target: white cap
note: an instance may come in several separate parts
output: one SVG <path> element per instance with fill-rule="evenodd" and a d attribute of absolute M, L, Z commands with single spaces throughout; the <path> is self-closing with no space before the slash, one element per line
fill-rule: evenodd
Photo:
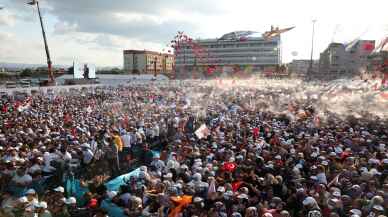
<path fill-rule="evenodd" d="M 358 209 L 351 209 L 350 212 L 351 213 L 354 215 L 361 216 L 362 216 L 362 212 Z"/>
<path fill-rule="evenodd" d="M 383 207 L 380 205 L 375 205 L 374 204 L 373 209 L 383 212 L 384 211 L 384 207 Z"/>
<path fill-rule="evenodd" d="M 331 194 L 336 197 L 341 197 L 341 193 L 339 191 L 335 191 Z"/>
<path fill-rule="evenodd" d="M 74 197 L 70 197 L 64 202 L 67 204 L 76 204 L 76 198 Z"/>
<path fill-rule="evenodd" d="M 53 189 L 54 191 L 64 193 L 64 188 L 61 186 L 56 187 L 58 188 Z"/>
<path fill-rule="evenodd" d="M 115 191 L 109 191 L 108 193 L 107 191 L 107 196 L 111 199 L 115 197 L 117 194 L 117 192 Z"/>
<path fill-rule="evenodd" d="M 199 197 L 195 197 L 193 201 L 194 203 L 198 203 L 203 201 L 203 198 Z"/>
<path fill-rule="evenodd" d="M 17 200 L 21 203 L 27 203 L 28 201 L 27 197 L 23 196 L 24 197 L 21 197 Z"/>
<path fill-rule="evenodd" d="M 309 205 L 311 205 L 317 202 L 316 201 L 313 197 L 307 197 L 302 201 L 304 202 L 302 202 L 304 206 Z"/>
<path fill-rule="evenodd" d="M 44 201 L 42 201 L 38 203 L 35 205 L 35 207 L 40 208 L 47 209 L 47 203 Z"/>
<path fill-rule="evenodd" d="M 90 148 L 90 145 L 87 143 L 83 143 L 83 145 L 82 143 L 80 147 L 89 148 Z"/>
<path fill-rule="evenodd" d="M 223 186 L 219 186 L 217 189 L 217 193 L 218 192 L 224 193 L 225 192 L 225 188 Z"/>
<path fill-rule="evenodd" d="M 173 174 L 172 173 L 168 173 L 164 175 L 164 178 L 172 178 L 173 176 Z"/>
<path fill-rule="evenodd" d="M 26 194 L 28 195 L 29 194 L 36 194 L 36 191 L 34 189 L 31 189 L 27 190 Z"/>
<path fill-rule="evenodd" d="M 248 199 L 248 196 L 245 194 L 239 194 L 237 197 L 237 198 L 242 199 Z"/>

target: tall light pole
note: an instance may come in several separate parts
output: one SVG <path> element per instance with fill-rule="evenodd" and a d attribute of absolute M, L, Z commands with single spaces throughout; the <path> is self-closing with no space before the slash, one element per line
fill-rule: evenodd
<path fill-rule="evenodd" d="M 313 60 L 314 44 L 315 28 L 315 24 L 317 20 L 313 19 L 315 20 L 312 20 L 312 25 L 313 23 L 312 30 L 312 38 L 311 53 L 309 68 L 309 75 L 313 74 L 312 73 L 313 65 Z"/>
<path fill-rule="evenodd" d="M 30 2 L 26 4 L 28 4 L 33 6 L 36 5 L 38 10 L 38 13 L 40 21 L 41 27 L 44 43 L 47 60 L 48 68 L 49 79 L 49 83 L 47 84 L 53 85 L 55 81 L 54 78 L 52 70 L 52 62 L 50 56 L 49 50 L 47 42 L 47 39 L 45 31 L 41 14 L 38 0 L 33 0 Z"/>

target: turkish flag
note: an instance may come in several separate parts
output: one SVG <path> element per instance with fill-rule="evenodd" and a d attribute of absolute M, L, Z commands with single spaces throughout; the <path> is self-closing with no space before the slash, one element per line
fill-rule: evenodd
<path fill-rule="evenodd" d="M 237 181 L 232 183 L 232 188 L 233 192 L 239 191 L 238 190 L 243 183 L 242 181 Z"/>
<path fill-rule="evenodd" d="M 214 73 L 215 69 L 214 67 L 208 67 L 207 69 L 207 73 L 210 75 Z"/>
<path fill-rule="evenodd" d="M 224 162 L 223 168 L 225 171 L 232 172 L 236 169 L 236 164 L 232 162 L 226 162 L 225 164 Z"/>
<path fill-rule="evenodd" d="M 259 128 L 255 127 L 257 128 L 253 128 L 252 131 L 254 138 L 257 138 L 259 135 Z"/>
<path fill-rule="evenodd" d="M 370 42 L 365 42 L 363 45 L 363 50 L 370 52 L 374 50 L 375 48 L 375 47 L 374 43 Z"/>

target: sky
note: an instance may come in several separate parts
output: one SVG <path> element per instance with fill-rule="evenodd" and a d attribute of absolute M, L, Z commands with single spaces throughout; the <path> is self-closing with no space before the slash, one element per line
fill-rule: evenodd
<path fill-rule="evenodd" d="M 39 0 L 46 29 L 53 64 L 66 65 L 71 65 L 74 60 L 87 63 L 93 63 L 99 66 L 123 66 L 123 49 L 143 49 L 159 51 L 168 50 L 167 45 L 180 30 L 193 38 L 215 38 L 232 31 L 247 30 L 262 32 L 269 30 L 271 25 L 282 27 L 297 26 L 293 30 L 282 35 L 282 44 L 283 62 L 289 62 L 293 59 L 309 59 L 311 48 L 312 20 L 317 20 L 315 28 L 314 59 L 319 58 L 319 53 L 323 51 L 330 42 L 348 42 L 358 38 L 375 40 L 379 42 L 383 37 L 388 36 L 388 0 L 382 0 L 275 0 L 265 1 L 253 0 L 136 0 Z M 36 8 L 26 4 L 27 0 L 0 0 L 0 7 L 5 7 L 0 12 L 0 62 L 45 64 L 46 60 L 38 16 Z"/>

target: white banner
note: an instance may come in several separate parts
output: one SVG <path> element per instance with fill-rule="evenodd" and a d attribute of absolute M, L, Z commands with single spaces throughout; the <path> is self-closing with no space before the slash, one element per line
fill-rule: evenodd
<path fill-rule="evenodd" d="M 210 135 L 210 131 L 205 124 L 201 125 L 197 130 L 196 132 L 195 130 L 195 135 L 200 139 L 208 137 Z"/>
<path fill-rule="evenodd" d="M 89 70 L 89 79 L 95 79 L 96 77 L 96 66 L 93 64 L 87 64 L 87 66 Z"/>
<path fill-rule="evenodd" d="M 83 79 L 84 77 L 84 65 L 78 62 L 74 61 L 73 64 L 73 78 L 76 79 Z"/>

